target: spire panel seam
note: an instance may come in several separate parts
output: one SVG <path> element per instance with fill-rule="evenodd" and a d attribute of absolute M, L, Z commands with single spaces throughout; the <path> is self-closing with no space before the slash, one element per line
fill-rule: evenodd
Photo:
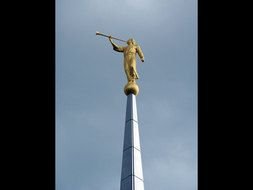
<path fill-rule="evenodd" d="M 130 146 L 126 148 L 123 150 L 123 152 L 131 148 L 133 148 L 139 151 L 140 153 L 141 151 L 141 150 L 133 146 Z"/>
<path fill-rule="evenodd" d="M 131 174 L 126 177 L 122 179 L 121 178 L 121 182 L 127 179 L 128 178 L 133 176 L 134 177 L 135 177 L 144 182 L 144 179 L 142 179 L 139 177 L 133 174 Z"/>
<path fill-rule="evenodd" d="M 130 121 L 132 120 L 133 121 L 137 123 L 138 125 L 138 121 L 137 121 L 133 119 L 130 119 L 126 121 L 125 124 L 126 124 Z"/>

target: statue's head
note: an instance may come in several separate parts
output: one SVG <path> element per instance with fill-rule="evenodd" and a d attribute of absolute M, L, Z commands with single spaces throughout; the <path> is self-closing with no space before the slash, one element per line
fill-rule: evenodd
<path fill-rule="evenodd" d="M 129 39 L 128 39 L 127 43 L 128 45 L 133 44 L 131 45 L 136 45 L 136 41 L 132 38 L 131 38 Z"/>

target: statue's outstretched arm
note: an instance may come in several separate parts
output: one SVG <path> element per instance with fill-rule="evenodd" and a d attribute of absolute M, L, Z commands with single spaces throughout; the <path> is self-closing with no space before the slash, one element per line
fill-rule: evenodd
<path fill-rule="evenodd" d="M 138 45 L 136 49 L 139 56 L 142 62 L 144 62 L 144 55 L 139 45 Z"/>
<path fill-rule="evenodd" d="M 109 41 L 110 41 L 112 45 L 114 50 L 118 52 L 123 52 L 124 51 L 123 47 L 119 46 L 113 42 L 111 38 L 109 36 Z"/>

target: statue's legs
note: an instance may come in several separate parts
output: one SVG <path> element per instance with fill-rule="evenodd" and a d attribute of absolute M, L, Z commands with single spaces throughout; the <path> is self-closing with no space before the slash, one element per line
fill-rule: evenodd
<path fill-rule="evenodd" d="M 124 67 L 125 73 L 127 77 L 128 82 L 132 81 L 131 80 L 131 78 L 129 66 L 126 61 L 125 63 L 124 61 Z"/>
<path fill-rule="evenodd" d="M 136 68 L 136 61 L 132 61 L 131 63 L 130 61 L 130 75 L 133 77 L 131 78 L 138 79 L 139 78 Z"/>
<path fill-rule="evenodd" d="M 125 71 L 128 81 L 129 82 L 125 85 L 124 90 L 125 94 L 128 95 L 131 93 L 136 94 L 134 95 L 138 95 L 139 89 L 138 85 L 135 83 L 135 79 L 138 79 L 138 75 L 136 71 L 136 63 L 135 61 L 131 61 L 127 60 L 129 61 L 124 61 L 124 67 Z"/>
<path fill-rule="evenodd" d="M 130 54 L 127 58 L 127 60 L 126 58 L 124 62 L 124 66 L 125 72 L 129 83 L 130 82 L 134 82 L 136 81 L 134 80 L 139 78 L 136 70 L 136 65 L 135 56 L 132 56 Z"/>

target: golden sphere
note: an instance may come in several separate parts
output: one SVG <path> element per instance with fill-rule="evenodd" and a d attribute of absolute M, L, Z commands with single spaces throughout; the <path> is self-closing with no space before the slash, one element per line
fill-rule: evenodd
<path fill-rule="evenodd" d="M 132 93 L 137 96 L 139 92 L 139 89 L 138 85 L 134 82 L 129 82 L 125 85 L 124 90 L 125 94 L 128 95 L 131 93 Z"/>

